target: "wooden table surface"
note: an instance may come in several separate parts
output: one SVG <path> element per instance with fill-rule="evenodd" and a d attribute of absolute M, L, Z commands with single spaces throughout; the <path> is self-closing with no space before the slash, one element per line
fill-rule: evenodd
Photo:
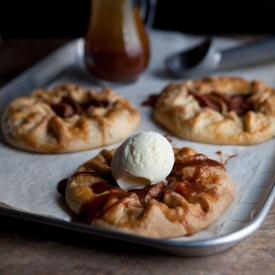
<path fill-rule="evenodd" d="M 273 205 L 267 217 L 261 227 L 250 236 L 228 250 L 215 255 L 200 257 L 181 257 L 169 255 L 135 245 L 85 235 L 25 221 L 20 221 L 12 218 L 1 216 L 0 229 L 0 275 L 15 274 L 91 274 L 95 275 L 102 274 L 113 275 L 117 274 L 146 275 L 167 274 L 171 275 L 182 274 L 198 274 L 202 275 L 211 274 L 244 274 L 275 274 L 275 205 Z M 0 88 L 9 81 L 52 51 L 73 38 L 49 39 L 3 39 L 0 48 Z"/>

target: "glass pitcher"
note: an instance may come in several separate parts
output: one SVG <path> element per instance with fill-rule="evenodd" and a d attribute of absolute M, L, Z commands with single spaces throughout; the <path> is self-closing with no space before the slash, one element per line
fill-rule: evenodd
<path fill-rule="evenodd" d="M 91 0 L 91 5 L 90 18 L 85 37 L 84 61 L 87 69 L 91 75 L 98 79 L 114 82 L 126 82 L 135 80 L 146 68 L 149 62 L 150 56 L 150 48 L 149 41 L 143 19 L 140 16 L 140 4 L 145 2 L 130 0 Z M 151 6 L 146 3 L 147 8 Z"/>

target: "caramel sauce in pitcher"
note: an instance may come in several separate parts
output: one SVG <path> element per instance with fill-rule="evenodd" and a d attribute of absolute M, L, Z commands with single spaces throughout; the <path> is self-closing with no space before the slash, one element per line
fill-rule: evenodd
<path fill-rule="evenodd" d="M 132 7 L 128 0 L 91 0 L 91 15 L 89 24 L 85 39 L 85 47 L 84 58 L 87 69 L 94 77 L 104 80 L 111 81 L 131 81 L 136 79 L 146 68 L 148 64 L 150 56 L 149 40 L 143 23 L 139 16 L 139 7 Z"/>

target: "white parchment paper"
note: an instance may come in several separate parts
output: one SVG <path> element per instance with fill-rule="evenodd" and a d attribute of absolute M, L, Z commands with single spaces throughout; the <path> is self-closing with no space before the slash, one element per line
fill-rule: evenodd
<path fill-rule="evenodd" d="M 72 218 L 73 214 L 67 206 L 62 196 L 58 193 L 56 188 L 59 181 L 72 175 L 79 165 L 96 155 L 103 148 L 68 154 L 39 154 L 25 152 L 11 147 L 4 142 L 2 131 L 0 137 L 0 205 L 13 207 L 25 211 L 54 217 L 68 221 Z M 229 146 L 213 145 L 191 142 L 172 137 L 172 145 L 176 147 L 189 146 L 213 159 L 220 160 L 216 152 L 221 150 L 223 160 L 232 155 L 237 155 L 228 161 L 225 169 L 235 182 L 237 191 L 233 204 L 214 224 L 207 229 L 190 237 L 175 239 L 186 240 L 203 239 L 233 232 L 243 227 L 251 219 L 251 214 L 268 185 L 274 172 L 275 149 L 275 139 L 257 145 L 249 146 Z M 142 106 L 142 102 L 151 94 L 157 93 L 169 83 L 176 80 L 166 73 L 163 62 L 165 57 L 173 53 L 190 47 L 199 41 L 200 37 L 185 35 L 176 32 L 154 31 L 150 33 L 152 54 L 150 63 L 146 72 L 134 83 L 113 85 L 115 91 L 132 101 L 139 110 L 142 116 L 140 124 L 134 132 L 149 131 L 154 131 L 164 134 L 169 133 L 153 121 L 151 115 L 152 111 L 151 107 Z M 45 85 L 50 88 L 58 84 L 69 82 L 76 83 L 88 88 L 93 87 L 99 90 L 99 85 L 94 83 L 83 70 L 82 56 L 83 44 L 78 41 L 75 50 L 76 60 L 71 66 L 62 68 L 62 59 L 54 59 L 60 70 L 59 74 Z M 260 79 L 275 87 L 275 61 L 263 64 L 214 74 L 240 76 L 249 79 Z M 215 38 L 215 44 L 217 48 L 229 48 L 238 44 L 234 40 Z M 34 78 L 43 80 L 43 73 L 49 74 L 51 66 L 47 65 L 34 72 Z M 9 86 L 0 91 L 0 98 L 1 110 L 9 97 Z M 121 143 L 115 143 L 104 148 L 115 148 Z M 39 82 L 33 88 L 37 88 L 41 86 Z M 32 87 L 28 82 L 24 85 Z M 24 77 L 19 80 L 24 83 Z"/>

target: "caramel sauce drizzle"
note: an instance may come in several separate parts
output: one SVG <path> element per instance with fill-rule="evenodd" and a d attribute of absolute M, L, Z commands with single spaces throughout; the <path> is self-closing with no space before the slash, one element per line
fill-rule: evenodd
<path fill-rule="evenodd" d="M 223 153 L 221 151 L 217 151 L 216 154 L 219 155 L 220 159 L 220 163 L 223 163 L 221 164 L 226 165 L 231 158 L 237 157 L 237 154 L 231 155 L 232 156 L 226 155 L 224 155 L 226 158 L 227 159 L 223 160 Z"/>
<path fill-rule="evenodd" d="M 141 105 L 144 106 L 154 107 L 156 103 L 159 96 L 158 94 L 152 94 L 147 97 L 149 98 L 145 98 L 147 99 L 143 101 Z"/>
<path fill-rule="evenodd" d="M 113 208 L 122 203 L 127 207 L 131 207 L 128 199 L 134 196 L 138 196 L 142 207 L 145 209 L 149 200 L 152 199 L 162 202 L 165 194 L 172 192 L 178 193 L 188 200 L 194 196 L 200 194 L 208 194 L 213 195 L 216 190 L 208 189 L 206 185 L 201 184 L 201 175 L 203 174 L 205 167 L 214 167 L 225 170 L 224 165 L 217 161 L 208 158 L 201 154 L 197 154 L 185 160 L 177 159 L 171 172 L 166 179 L 168 182 L 167 186 L 162 182 L 152 185 L 148 185 L 141 189 L 132 189 L 127 192 L 119 188 L 116 184 L 112 176 L 95 172 L 77 172 L 72 177 L 76 177 L 86 175 L 102 177 L 102 181 L 94 183 L 91 187 L 94 193 L 99 195 L 87 202 L 82 206 L 78 215 L 71 220 L 73 221 L 92 225 L 94 220 L 102 218 L 105 214 Z M 191 177 L 185 180 L 182 179 L 182 169 L 185 167 L 195 167 L 195 171 Z M 61 194 L 65 194 L 66 186 L 68 179 L 64 179 L 59 182 L 57 189 Z M 111 200 L 115 202 L 106 208 L 106 205 Z M 107 191 L 109 193 L 102 194 Z"/>

